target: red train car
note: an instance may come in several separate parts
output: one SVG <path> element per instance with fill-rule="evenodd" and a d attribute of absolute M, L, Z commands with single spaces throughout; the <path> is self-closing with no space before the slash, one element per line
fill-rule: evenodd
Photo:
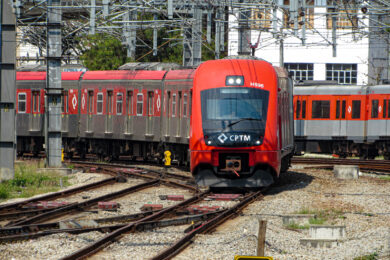
<path fill-rule="evenodd" d="M 191 170 L 198 184 L 203 186 L 218 187 L 261 187 L 271 185 L 281 172 L 287 170 L 293 153 L 294 145 L 293 136 L 292 83 L 284 69 L 274 67 L 266 61 L 253 59 L 226 59 L 203 62 L 196 70 L 193 85 L 193 101 L 190 136 Z"/>

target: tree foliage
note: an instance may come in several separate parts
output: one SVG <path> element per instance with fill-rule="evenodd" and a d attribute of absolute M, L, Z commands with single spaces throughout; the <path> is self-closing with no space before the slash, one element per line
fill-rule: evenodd
<path fill-rule="evenodd" d="M 99 33 L 101 34 L 90 35 L 80 41 L 79 48 L 82 49 L 82 54 L 80 58 L 85 66 L 90 70 L 114 70 L 128 61 L 127 56 L 127 52 L 126 48 L 122 45 L 121 41 L 114 37 L 105 33 Z"/>

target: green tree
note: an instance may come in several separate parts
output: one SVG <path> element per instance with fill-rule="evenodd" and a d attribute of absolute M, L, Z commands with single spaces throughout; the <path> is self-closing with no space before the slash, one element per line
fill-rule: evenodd
<path fill-rule="evenodd" d="M 105 33 L 100 33 L 102 34 L 97 34 L 88 36 L 84 39 L 80 41 L 80 49 L 82 49 L 82 54 L 80 58 L 85 66 L 90 70 L 114 70 L 128 61 L 127 56 L 127 50 L 118 39 L 113 36 L 109 35 Z"/>

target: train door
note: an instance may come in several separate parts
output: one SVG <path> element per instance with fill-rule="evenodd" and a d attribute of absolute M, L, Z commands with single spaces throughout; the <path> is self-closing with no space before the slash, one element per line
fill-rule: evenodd
<path fill-rule="evenodd" d="M 126 128 L 126 134 L 132 134 L 133 132 L 133 91 L 128 91 L 127 94 L 127 103 L 126 101 L 127 107 L 127 111 Z"/>
<path fill-rule="evenodd" d="M 146 132 L 148 135 L 152 135 L 153 133 L 153 124 L 154 106 L 154 93 L 153 91 L 149 91 L 148 93 L 147 100 L 147 117 Z"/>
<path fill-rule="evenodd" d="M 185 94 L 183 96 L 183 120 L 185 121 L 184 130 L 183 128 L 184 137 L 188 138 L 189 136 L 189 128 L 190 120 L 188 120 L 189 116 L 188 101 L 188 96 L 189 95 Z"/>
<path fill-rule="evenodd" d="M 383 98 L 383 114 L 382 116 L 384 121 L 386 122 L 386 126 L 385 133 L 389 133 L 390 129 L 390 119 L 389 121 L 390 115 L 390 95 L 384 95 Z"/>
<path fill-rule="evenodd" d="M 107 92 L 106 112 L 106 127 L 105 132 L 108 133 L 112 133 L 113 131 L 112 127 L 113 113 L 113 92 L 114 91 L 110 90 L 108 91 Z"/>
<path fill-rule="evenodd" d="M 42 117 L 40 109 L 41 99 L 41 95 L 40 90 L 32 90 L 31 99 L 31 109 L 30 126 L 30 130 L 33 131 L 40 131 L 41 129 L 41 123 Z"/>
<path fill-rule="evenodd" d="M 305 128 L 306 122 L 305 123 L 306 118 L 307 104 L 307 97 L 305 96 L 298 96 L 296 101 L 295 112 L 295 119 L 296 117 L 295 123 L 296 121 L 295 128 L 295 135 L 298 136 L 305 136 L 306 134 Z"/>
<path fill-rule="evenodd" d="M 166 130 L 165 136 L 170 136 L 170 124 L 171 118 L 170 120 L 171 114 L 171 92 L 169 91 L 167 92 L 166 105 Z"/>
<path fill-rule="evenodd" d="M 178 93 L 177 114 L 177 119 L 176 132 L 176 136 L 179 137 L 181 136 L 182 122 L 182 116 L 181 112 L 182 108 L 182 93 L 180 90 Z"/>
<path fill-rule="evenodd" d="M 87 106 L 87 132 L 92 132 L 93 130 L 93 114 L 94 96 L 94 91 L 92 90 L 90 91 L 88 91 Z"/>
<path fill-rule="evenodd" d="M 333 125 L 333 131 L 332 136 L 340 136 L 345 137 L 347 134 L 347 124 L 346 117 L 347 97 L 345 96 L 335 96 L 336 107 L 334 111 L 335 111 L 335 119 Z"/>
<path fill-rule="evenodd" d="M 62 127 L 62 132 L 68 132 L 69 114 L 69 105 L 68 90 L 64 90 L 66 91 L 63 91 L 62 100 L 62 124 L 61 129 Z"/>

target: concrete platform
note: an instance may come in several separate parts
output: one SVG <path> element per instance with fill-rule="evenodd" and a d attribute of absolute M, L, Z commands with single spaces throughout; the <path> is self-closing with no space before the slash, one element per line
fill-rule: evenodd
<path fill-rule="evenodd" d="M 333 171 L 335 178 L 342 179 L 358 179 L 359 177 L 359 166 L 355 165 L 335 165 L 333 169 Z"/>
<path fill-rule="evenodd" d="M 331 248 L 337 246 L 342 242 L 341 240 L 333 239 L 312 239 L 308 238 L 310 239 L 300 239 L 300 244 L 304 246 L 310 246 L 316 248 Z"/>
<path fill-rule="evenodd" d="M 293 223 L 300 225 L 305 225 L 309 224 L 309 219 L 313 218 L 317 218 L 315 214 L 290 214 L 288 215 L 283 215 L 282 218 L 283 224 L 286 225 L 295 224 Z"/>
<path fill-rule="evenodd" d="M 346 234 L 346 228 L 345 226 L 327 225 L 311 225 L 309 229 L 309 234 L 311 239 L 341 239 L 345 238 Z"/>

